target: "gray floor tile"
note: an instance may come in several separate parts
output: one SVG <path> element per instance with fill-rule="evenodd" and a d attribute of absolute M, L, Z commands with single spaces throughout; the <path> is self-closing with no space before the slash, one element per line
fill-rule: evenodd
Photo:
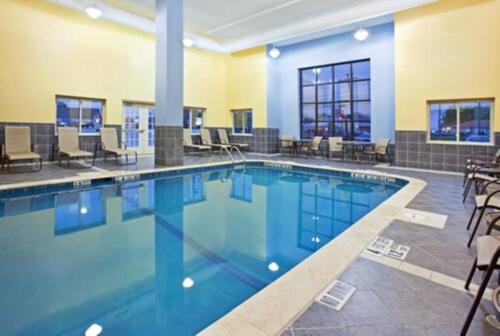
<path fill-rule="evenodd" d="M 357 290 L 343 308 L 340 313 L 348 326 L 379 325 L 394 325 L 398 323 L 398 321 L 384 305 L 373 291 L 369 290 Z"/>
<path fill-rule="evenodd" d="M 325 305 L 321 304 L 315 302 L 294 322 L 292 326 L 294 330 L 316 328 L 337 328 L 346 325 L 340 313 L 330 308 Z"/>

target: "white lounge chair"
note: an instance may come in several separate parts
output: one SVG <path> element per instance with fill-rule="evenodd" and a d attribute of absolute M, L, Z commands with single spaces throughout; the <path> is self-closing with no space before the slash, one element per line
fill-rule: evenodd
<path fill-rule="evenodd" d="M 222 148 L 230 149 L 231 147 L 231 145 L 219 144 L 214 144 L 212 141 L 212 139 L 210 133 L 208 129 L 202 129 L 201 134 L 202 145 L 209 146 L 216 149 L 222 150 Z"/>
<path fill-rule="evenodd" d="M 115 161 L 117 165 L 128 164 L 136 164 L 138 159 L 136 151 L 130 150 L 126 148 L 126 144 L 122 142 L 123 148 L 120 147 L 117 133 L 115 128 L 111 128 L 101 128 L 100 132 L 101 136 L 101 149 L 104 154 L 104 161 L 107 161 L 107 156 L 111 154 L 115 156 Z M 135 155 L 135 162 L 128 162 L 129 155 Z M 121 156 L 125 156 L 126 162 L 121 164 L 118 159 Z"/>
<path fill-rule="evenodd" d="M 209 151 L 213 148 L 210 146 L 193 144 L 192 139 L 191 133 L 189 129 L 184 129 L 183 132 L 183 146 L 188 149 L 192 149 L 199 152 L 208 151 Z"/>
<path fill-rule="evenodd" d="M 7 164 L 7 171 L 10 171 L 10 163 L 14 161 L 27 160 L 37 161 L 38 163 L 37 171 L 42 170 L 42 159 L 40 155 L 34 151 L 34 147 L 31 142 L 30 127 L 24 126 L 5 126 L 5 149 L 1 159 L 2 163 L 2 170 L 4 169 L 4 165 Z"/>
<path fill-rule="evenodd" d="M 86 151 L 80 149 L 78 132 L 77 128 L 73 127 L 58 127 L 58 142 L 59 164 L 60 166 L 63 157 L 67 157 L 67 168 L 70 168 L 70 159 L 74 159 L 85 158 L 92 157 L 92 166 L 95 162 L 95 156 L 93 153 Z"/>
<path fill-rule="evenodd" d="M 249 149 L 249 145 L 248 144 L 240 143 L 231 143 L 229 140 L 229 138 L 226 129 L 218 129 L 218 132 L 220 143 L 224 145 L 236 146 L 237 147 L 241 150 L 247 150 Z"/>

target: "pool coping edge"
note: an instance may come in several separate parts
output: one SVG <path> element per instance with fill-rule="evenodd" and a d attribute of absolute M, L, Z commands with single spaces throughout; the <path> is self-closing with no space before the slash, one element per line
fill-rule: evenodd
<path fill-rule="evenodd" d="M 262 335 L 272 336 L 281 334 L 297 317 L 301 315 L 314 300 L 357 259 L 364 250 L 396 217 L 427 185 L 425 181 L 411 177 L 364 169 L 346 169 L 315 165 L 302 164 L 289 161 L 280 161 L 279 164 L 330 171 L 354 172 L 404 180 L 408 183 L 330 242 L 301 262 L 285 274 L 234 308 L 228 313 L 197 334 L 203 336 L 213 336 L 256 335 L 256 329 Z M 266 160 L 254 160 L 258 162 L 277 162 Z"/>

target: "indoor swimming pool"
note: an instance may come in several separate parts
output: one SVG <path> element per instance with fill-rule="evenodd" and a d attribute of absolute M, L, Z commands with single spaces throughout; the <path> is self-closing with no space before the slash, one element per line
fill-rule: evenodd
<path fill-rule="evenodd" d="M 77 185 L 66 184 L 0 192 L 0 287 L 1 335 L 82 335 L 94 322 L 103 327 L 103 335 L 192 335 L 202 330 L 315 252 L 404 186 L 406 181 L 368 175 L 288 166 L 271 166 L 261 163 L 250 163 L 236 167 L 226 166 L 199 168 L 137 176 L 126 181 L 102 180 Z"/>

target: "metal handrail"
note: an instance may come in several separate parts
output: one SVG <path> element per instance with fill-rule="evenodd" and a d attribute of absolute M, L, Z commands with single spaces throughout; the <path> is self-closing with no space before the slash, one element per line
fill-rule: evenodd
<path fill-rule="evenodd" d="M 231 160 L 234 166 L 235 162 L 236 163 L 232 155 L 231 154 L 230 150 L 226 149 L 228 148 L 224 146 L 222 146 L 221 145 L 219 153 L 221 157 L 222 155 L 222 150 L 224 150 L 227 154 Z"/>
<path fill-rule="evenodd" d="M 238 153 L 244 162 L 246 162 L 246 159 L 241 152 L 237 146 L 231 146 L 231 153 L 234 150 Z"/>

